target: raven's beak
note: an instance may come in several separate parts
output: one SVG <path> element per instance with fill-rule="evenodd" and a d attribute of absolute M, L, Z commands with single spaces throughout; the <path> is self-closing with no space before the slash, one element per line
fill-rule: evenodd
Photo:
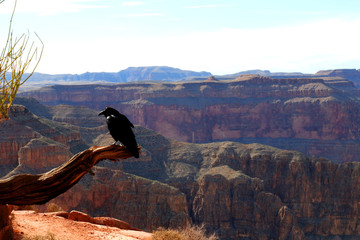
<path fill-rule="evenodd" d="M 102 112 L 99 112 L 98 116 L 103 115 L 104 115 L 104 111 L 100 111 Z"/>

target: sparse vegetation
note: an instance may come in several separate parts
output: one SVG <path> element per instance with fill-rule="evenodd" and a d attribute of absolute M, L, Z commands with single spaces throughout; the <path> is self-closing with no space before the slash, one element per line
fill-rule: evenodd
<path fill-rule="evenodd" d="M 180 229 L 166 229 L 160 228 L 157 230 L 153 232 L 153 240 L 216 240 L 218 239 L 215 234 L 213 234 L 209 236 L 206 235 L 205 230 L 203 225 L 201 226 L 194 226 L 188 225 L 184 228 Z"/>
<path fill-rule="evenodd" d="M 58 205 L 54 203 L 49 203 L 46 207 L 46 212 L 56 212 L 63 211 L 63 209 Z"/>
<path fill-rule="evenodd" d="M 12 23 L 17 1 L 15 0 L 15 5 L 11 16 L 6 42 L 0 54 L 0 120 L 8 118 L 8 111 L 14 100 L 20 86 L 25 83 L 25 81 L 29 79 L 34 72 L 41 58 L 44 46 L 40 38 L 37 36 L 42 45 L 41 51 L 39 52 L 38 48 L 34 46 L 34 42 L 29 45 L 29 34 L 23 34 L 19 37 L 13 38 Z M 28 70 L 31 65 L 32 70 L 30 74 L 23 78 L 24 73 Z M 31 63 L 35 60 L 35 63 L 32 67 Z M 1 4 L 4 1 L 0 1 Z"/>
<path fill-rule="evenodd" d="M 42 236 L 38 235 L 32 236 L 26 236 L 23 238 L 21 239 L 24 240 L 56 240 L 56 238 L 54 234 L 52 233 L 47 233 L 46 235 Z"/>

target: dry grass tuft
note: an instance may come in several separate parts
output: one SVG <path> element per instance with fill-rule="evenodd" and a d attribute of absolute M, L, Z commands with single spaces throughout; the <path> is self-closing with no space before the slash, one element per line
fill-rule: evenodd
<path fill-rule="evenodd" d="M 21 239 L 24 240 L 56 240 L 56 238 L 54 234 L 52 233 L 47 233 L 47 235 L 43 236 L 38 235 L 34 236 L 27 236 Z"/>
<path fill-rule="evenodd" d="M 165 229 L 161 228 L 153 232 L 153 240 L 216 240 L 218 239 L 215 234 L 213 234 L 209 236 L 206 235 L 205 230 L 203 225 L 201 226 L 193 226 L 189 225 L 184 228 L 176 230 L 177 229 Z"/>
<path fill-rule="evenodd" d="M 46 207 L 46 212 L 56 212 L 63 211 L 63 209 L 58 205 L 54 203 L 49 203 Z"/>
<path fill-rule="evenodd" d="M 153 236 L 152 240 L 181 240 L 185 239 L 183 235 L 177 230 L 167 229 L 165 229 L 161 228 L 153 232 Z"/>

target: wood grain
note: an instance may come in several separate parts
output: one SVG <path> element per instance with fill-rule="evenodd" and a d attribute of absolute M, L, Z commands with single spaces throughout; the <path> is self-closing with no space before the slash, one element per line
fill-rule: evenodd
<path fill-rule="evenodd" d="M 77 183 L 87 173 L 93 174 L 91 168 L 101 161 L 108 159 L 114 161 L 132 157 L 131 153 L 123 146 L 114 145 L 104 147 L 94 146 L 86 150 L 75 155 L 62 165 L 47 172 L 42 174 L 32 175 L 34 174 L 20 174 L 4 179 L 0 179 L 0 205 L 8 204 L 17 205 L 24 205 L 43 204 L 65 192 Z"/>

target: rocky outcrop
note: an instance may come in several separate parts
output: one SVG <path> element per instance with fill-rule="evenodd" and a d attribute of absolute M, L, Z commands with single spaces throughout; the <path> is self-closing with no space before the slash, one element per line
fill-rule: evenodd
<path fill-rule="evenodd" d="M 118 229 L 133 230 L 139 231 L 141 230 L 131 227 L 129 223 L 123 221 L 115 218 L 107 217 L 94 217 L 94 218 L 87 214 L 79 211 L 73 210 L 69 213 L 65 212 L 59 212 L 49 213 L 45 215 L 50 215 L 61 216 L 66 218 L 70 220 L 77 221 L 85 222 L 113 227 L 120 228 Z"/>
<path fill-rule="evenodd" d="M 13 233 L 12 226 L 10 218 L 10 214 L 12 210 L 12 209 L 10 206 L 6 205 L 0 205 L 0 240 L 5 240 L 12 239 Z"/>
<path fill-rule="evenodd" d="M 256 239 L 260 238 L 269 239 L 286 239 L 291 236 L 295 239 L 304 239 L 310 237 L 318 237 L 345 236 L 349 237 L 360 236 L 359 227 L 357 201 L 360 197 L 358 193 L 358 177 L 360 173 L 359 163 L 355 163 L 339 165 L 324 159 L 311 159 L 298 152 L 286 151 L 258 144 L 244 145 L 238 143 L 224 142 L 191 147 L 191 145 L 179 146 L 184 151 L 177 150 L 175 162 L 167 162 L 172 184 L 188 194 L 188 202 L 192 209 L 192 220 L 197 223 L 203 223 L 210 229 L 217 229 L 218 235 L 225 239 Z M 201 154 L 202 158 L 200 165 L 188 162 L 186 157 L 190 151 L 192 155 Z M 187 176 L 182 173 L 187 169 L 197 168 L 192 175 L 190 170 Z M 195 179 L 195 183 L 184 184 L 184 179 Z M 184 159 L 179 164 L 178 159 Z M 178 156 L 181 151 L 183 156 Z"/>
<path fill-rule="evenodd" d="M 360 86 L 360 70 L 354 69 L 334 69 L 332 70 L 326 70 L 318 71 L 315 75 L 315 76 L 326 77 L 338 77 L 350 80 L 351 81 L 358 87 Z"/>
<path fill-rule="evenodd" d="M 59 165 L 70 158 L 74 154 L 89 147 L 82 135 L 81 130 L 67 125 L 44 118 L 40 118 L 32 113 L 25 107 L 21 105 L 15 105 L 10 108 L 9 119 L 1 122 L 0 127 L 0 157 L 1 161 L 0 174 L 2 177 L 14 169 L 13 174 L 30 171 L 33 173 L 39 173 Z M 104 128 L 102 132 L 106 130 Z M 99 132 L 98 130 L 94 132 Z"/>
<path fill-rule="evenodd" d="M 51 120 L 57 121 L 58 122 L 62 122 L 89 128 L 96 127 L 100 126 L 104 124 L 104 119 L 99 117 L 98 114 L 99 111 L 88 109 L 90 108 L 78 106 L 62 105 L 56 105 L 58 106 L 53 106 L 49 107 L 49 112 L 51 115 Z"/>
<path fill-rule="evenodd" d="M 25 166 L 34 170 L 43 170 L 56 167 L 62 164 L 72 157 L 74 155 L 70 151 L 70 147 L 59 143 L 44 137 L 36 138 L 32 139 L 23 147 L 19 149 L 18 154 L 18 162 L 20 166 Z"/>
<path fill-rule="evenodd" d="M 23 125 L 31 129 L 36 129 L 36 132 L 43 136 L 51 139 L 57 142 L 64 144 L 70 145 L 72 149 L 75 153 L 78 147 L 80 149 L 84 146 L 79 146 L 83 144 L 80 133 L 77 131 L 75 131 L 65 125 L 58 122 L 52 121 L 42 118 L 40 118 L 33 114 L 25 107 L 21 105 L 15 105 L 10 108 L 9 120 L 7 120 L 16 124 Z"/>
<path fill-rule="evenodd" d="M 193 204 L 194 218 L 197 224 L 201 224 L 205 223 L 209 231 L 217 229 L 218 235 L 225 239 L 287 239 L 291 236 L 292 239 L 304 239 L 304 235 L 302 230 L 299 226 L 293 212 L 283 203 L 279 197 L 271 193 L 264 191 L 263 180 L 256 178 L 252 178 L 244 174 L 240 171 L 236 171 L 225 165 L 210 169 L 198 182 L 198 188 L 194 197 Z"/>
<path fill-rule="evenodd" d="M 32 211 L 17 210 L 12 212 L 13 240 L 14 239 L 62 239 L 111 240 L 115 239 L 128 240 L 132 240 L 136 239 L 141 240 L 148 240 L 152 239 L 152 234 L 147 232 L 140 231 L 132 227 L 127 223 L 114 218 L 104 217 L 92 217 L 85 213 L 77 211 L 71 211 L 70 213 L 63 211 L 59 212 L 39 213 Z M 10 240 L 11 238 L 4 238 L 4 240 Z"/>
<path fill-rule="evenodd" d="M 94 169 L 95 177 L 87 176 L 77 185 L 62 195 L 52 201 L 67 211 L 73 209 L 78 209 L 95 216 L 107 216 L 121 219 L 140 229 L 147 230 L 152 230 L 161 227 L 170 227 L 175 228 L 179 226 L 184 226 L 190 222 L 186 201 L 186 196 L 177 189 L 166 184 L 151 180 L 134 176 L 118 170 L 111 170 L 106 168 L 96 167 Z"/>

